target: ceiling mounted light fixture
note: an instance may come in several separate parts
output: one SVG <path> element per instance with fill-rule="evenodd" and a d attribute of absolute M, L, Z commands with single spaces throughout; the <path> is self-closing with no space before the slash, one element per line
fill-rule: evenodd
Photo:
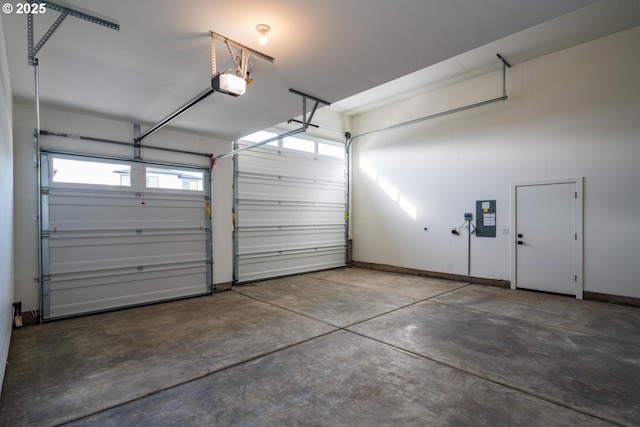
<path fill-rule="evenodd" d="M 260 35 L 258 39 L 259 43 L 262 45 L 266 45 L 268 42 L 267 34 L 270 30 L 269 26 L 265 24 L 260 24 L 256 26 L 256 30 L 258 31 Z"/>

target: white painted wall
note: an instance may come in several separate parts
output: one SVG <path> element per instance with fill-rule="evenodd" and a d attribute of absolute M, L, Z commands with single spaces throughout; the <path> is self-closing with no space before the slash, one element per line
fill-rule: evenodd
<path fill-rule="evenodd" d="M 13 105 L 2 22 L 0 17 L 0 391 L 2 386 L 11 336 L 14 293 L 13 254 L 13 176 L 12 111 Z"/>
<path fill-rule="evenodd" d="M 640 226 L 638 220 L 640 209 L 640 87 L 637 80 L 640 75 L 640 26 L 630 30 L 514 66 L 508 72 L 508 101 L 360 138 L 354 144 L 352 232 L 355 260 L 439 272 L 467 274 L 467 236 L 454 237 L 450 229 L 463 223 L 463 212 L 475 212 L 475 200 L 497 199 L 497 239 L 472 237 L 471 276 L 510 280 L 510 246 L 514 236 L 500 234 L 502 228 L 510 228 L 510 182 L 517 181 L 584 176 L 585 180 L 584 227 L 584 291 L 640 298 Z M 354 135 L 431 114 L 501 96 L 501 73 L 492 73 L 354 117 Z M 415 206 L 417 219 L 412 219 L 400 205 L 400 196 Z M 398 192 L 395 202 L 379 185 L 382 178 Z M 375 180 L 360 167 L 363 162 L 377 175 Z M 454 270 L 446 269 L 450 262 Z"/>
<path fill-rule="evenodd" d="M 21 238 L 15 240 L 15 299 L 23 301 L 23 310 L 37 309 L 39 305 L 39 285 L 33 281 L 37 274 L 38 245 L 37 222 L 32 219 L 37 210 L 36 185 L 36 174 L 33 164 L 33 152 L 32 133 L 35 126 L 35 107 L 31 105 L 14 104 L 15 220 L 15 234 Z M 214 197 L 212 206 L 213 226 L 214 284 L 232 282 L 232 239 L 231 235 L 232 185 L 232 162 L 227 158 L 214 167 L 212 182 Z M 133 124 L 81 114 L 43 108 L 41 112 L 41 126 L 43 130 L 130 142 L 133 138 Z M 144 140 L 145 146 L 169 147 L 200 152 L 219 154 L 230 150 L 230 143 L 206 137 L 163 129 Z M 132 148 L 107 144 L 101 144 L 65 138 L 43 137 L 43 145 L 76 152 L 132 157 Z M 194 164 L 194 157 L 148 149 L 144 151 L 145 159 Z M 206 166 L 209 162 L 207 158 L 201 157 L 199 165 Z"/>

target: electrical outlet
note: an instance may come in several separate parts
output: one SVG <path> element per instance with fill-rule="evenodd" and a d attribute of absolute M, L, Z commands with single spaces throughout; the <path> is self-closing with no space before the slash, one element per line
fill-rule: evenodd
<path fill-rule="evenodd" d="M 453 265 L 452 263 L 448 263 L 447 266 L 447 270 L 453 270 Z"/>
<path fill-rule="evenodd" d="M 425 232 L 429 232 L 429 227 L 427 226 L 425 227 L 424 227 L 423 231 Z"/>

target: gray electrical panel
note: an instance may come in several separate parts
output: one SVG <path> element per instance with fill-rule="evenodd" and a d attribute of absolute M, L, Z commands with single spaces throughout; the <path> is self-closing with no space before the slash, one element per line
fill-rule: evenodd
<path fill-rule="evenodd" d="M 483 201 L 476 201 L 476 237 L 496 237 L 496 200 L 485 200 Z"/>

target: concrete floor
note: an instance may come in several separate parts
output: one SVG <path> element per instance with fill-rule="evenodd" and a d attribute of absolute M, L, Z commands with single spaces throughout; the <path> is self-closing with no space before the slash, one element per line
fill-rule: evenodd
<path fill-rule="evenodd" d="M 354 268 L 345 268 L 235 287 L 232 292 L 45 324 L 14 331 L 0 404 L 0 426 L 68 424 L 76 426 L 271 425 L 334 425 L 573 426 L 640 425 L 640 309 L 530 292 L 510 290 Z"/>

